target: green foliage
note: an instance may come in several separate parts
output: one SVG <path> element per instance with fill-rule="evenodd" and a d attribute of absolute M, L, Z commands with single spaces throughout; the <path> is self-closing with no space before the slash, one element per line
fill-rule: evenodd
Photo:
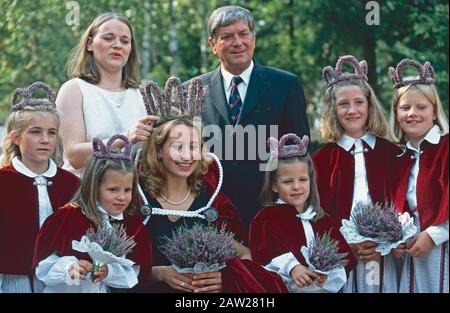
<path fill-rule="evenodd" d="M 414 58 L 422 62 L 429 60 L 435 68 L 438 89 L 448 115 L 448 64 L 449 6 L 447 0 L 393 0 L 377 1 L 380 6 L 380 25 L 366 25 L 366 16 L 370 11 L 364 7 L 368 1 L 352 0 L 312 0 L 308 1 L 292 0 L 244 0 L 238 1 L 178 0 L 76 1 L 80 8 L 80 26 L 73 26 L 66 23 L 68 1 L 40 0 L 0 0 L 0 10 L 3 14 L 0 25 L 0 122 L 9 113 L 11 96 L 15 88 L 25 86 L 36 80 L 43 80 L 56 90 L 66 80 L 65 65 L 69 52 L 75 45 L 85 28 L 96 15 L 109 11 L 117 11 L 129 18 L 134 28 L 141 62 L 141 76 L 143 80 L 153 79 L 162 84 L 170 75 L 177 74 L 184 80 L 215 68 L 219 63 L 210 51 L 207 41 L 206 25 L 208 17 L 214 8 L 227 4 L 236 4 L 249 8 L 257 20 L 257 47 L 254 58 L 260 63 L 284 69 L 302 76 L 308 104 L 308 112 L 311 125 L 316 125 L 320 109 L 320 99 L 325 89 L 320 72 L 325 65 L 334 65 L 339 55 L 350 54 L 368 61 L 371 83 L 388 113 L 392 94 L 392 86 L 387 74 L 387 68 L 398 63 L 404 57 Z M 176 46 L 170 36 L 171 24 L 176 33 Z M 317 128 L 312 130 L 313 139 L 318 139 Z"/>

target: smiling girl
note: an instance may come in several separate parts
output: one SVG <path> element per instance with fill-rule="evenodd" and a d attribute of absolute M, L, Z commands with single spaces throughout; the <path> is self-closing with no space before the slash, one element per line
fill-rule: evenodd
<path fill-rule="evenodd" d="M 45 284 L 44 292 L 108 292 L 111 288 L 130 288 L 138 283 L 138 278 L 144 280 L 150 276 L 151 268 L 151 245 L 148 234 L 139 216 L 133 214 L 139 203 L 137 188 L 137 178 L 134 165 L 130 155 L 131 145 L 125 136 L 116 135 L 110 138 L 106 147 L 99 138 L 94 138 L 93 145 L 94 155 L 89 159 L 85 174 L 77 191 L 70 203 L 61 208 L 47 220 L 38 234 L 34 259 L 34 264 L 37 278 Z M 128 237 L 134 236 L 135 246 L 127 258 L 135 262 L 135 265 L 123 265 L 115 262 L 104 265 L 90 277 L 88 274 L 93 270 L 93 262 L 88 254 L 75 251 L 72 247 L 72 240 L 79 241 L 89 228 L 112 227 L 113 224 L 123 225 Z M 116 139 L 122 140 L 126 143 L 124 152 L 114 151 L 111 147 Z"/>
<path fill-rule="evenodd" d="M 255 260 L 270 270 L 278 273 L 282 278 L 290 292 L 337 292 L 346 282 L 348 273 L 354 268 L 356 261 L 352 254 L 350 248 L 340 233 L 338 226 L 333 224 L 324 213 L 320 204 L 313 164 L 307 150 L 309 139 L 306 135 L 301 139 L 293 133 L 282 136 L 279 143 L 275 138 L 270 138 L 271 152 L 271 158 L 268 165 L 274 164 L 273 169 L 266 172 L 261 198 L 265 206 L 256 216 L 250 226 L 250 246 L 252 255 Z M 317 235 L 322 235 L 329 231 L 333 239 L 339 241 L 339 247 L 340 253 L 347 253 L 349 262 L 345 269 L 341 265 L 337 271 L 329 277 L 310 270 L 300 251 L 301 246 L 311 246 Z"/>
<path fill-rule="evenodd" d="M 392 104 L 390 121 L 394 137 L 398 143 L 404 146 L 404 153 L 398 154 L 395 162 L 393 187 L 395 208 L 401 212 L 407 211 L 412 212 L 418 231 L 415 237 L 404 245 L 398 246 L 396 255 L 404 255 L 403 265 L 400 283 L 400 292 L 449 292 L 449 283 L 448 260 L 449 230 L 448 232 L 449 168 L 448 150 L 449 146 L 448 123 L 444 113 L 440 99 L 434 84 L 434 71 L 429 61 L 422 64 L 414 60 L 406 59 L 400 62 L 395 69 L 390 67 L 391 77 L 394 83 L 395 90 Z M 414 78 L 402 78 L 403 71 L 406 65 L 414 66 L 418 70 L 419 76 Z"/>
<path fill-rule="evenodd" d="M 321 136 L 326 145 L 312 156 L 317 174 L 317 182 L 321 203 L 324 209 L 339 226 L 344 219 L 349 219 L 353 210 L 358 203 L 365 204 L 389 201 L 389 187 L 392 159 L 398 148 L 394 144 L 385 139 L 388 133 L 387 123 L 383 110 L 367 80 L 367 65 L 365 61 L 358 62 L 353 56 L 344 56 L 339 58 L 335 70 L 330 66 L 324 68 L 323 73 L 327 88 L 323 101 L 324 105 L 321 126 Z M 397 292 L 397 286 L 394 259 L 390 256 L 380 257 L 379 253 L 375 251 L 377 244 L 370 241 L 351 245 L 354 254 L 359 261 L 355 270 L 351 274 L 343 292 Z M 343 72 L 344 63 L 350 63 L 355 69 L 354 73 Z"/>

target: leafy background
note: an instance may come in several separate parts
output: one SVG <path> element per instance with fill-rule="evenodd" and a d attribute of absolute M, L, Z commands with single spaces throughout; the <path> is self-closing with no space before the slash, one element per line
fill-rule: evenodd
<path fill-rule="evenodd" d="M 162 84 L 170 75 L 176 75 L 185 80 L 214 68 L 219 64 L 208 48 L 206 27 L 207 19 L 212 10 L 220 5 L 237 4 L 252 10 L 257 22 L 257 47 L 254 58 L 260 63 L 284 69 L 302 76 L 308 104 L 308 114 L 314 140 L 318 139 L 318 118 L 321 109 L 320 98 L 325 90 L 320 71 L 327 65 L 334 65 L 339 55 L 350 54 L 368 61 L 370 82 L 388 113 L 392 94 L 392 86 L 388 77 L 387 68 L 398 63 L 404 57 L 414 58 L 422 62 L 429 60 L 433 65 L 436 72 L 437 84 L 445 110 L 448 116 L 448 80 L 449 61 L 448 57 L 449 13 L 449 1 L 407 0 L 366 1 L 352 0 L 253 0 L 231 1 L 205 0 L 133 0 L 121 1 L 101 0 L 97 1 L 13 0 L 0 0 L 0 11 L 3 15 L 0 21 L 0 125 L 9 113 L 11 96 L 15 88 L 25 86 L 36 80 L 46 81 L 55 91 L 66 80 L 65 65 L 69 53 L 85 28 L 96 15 L 109 11 L 119 12 L 129 18 L 135 30 L 141 64 L 141 80 L 153 79 Z M 380 13 L 379 25 L 367 25 L 366 17 L 372 7 L 365 7 L 374 2 L 379 3 Z M 79 25 L 71 25 L 65 21 L 71 11 L 66 7 L 72 4 L 79 5 Z"/>

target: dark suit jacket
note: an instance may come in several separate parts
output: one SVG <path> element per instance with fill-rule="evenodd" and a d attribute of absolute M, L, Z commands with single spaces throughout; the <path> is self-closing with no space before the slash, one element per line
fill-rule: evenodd
<path fill-rule="evenodd" d="M 213 133 L 208 134 L 208 125 L 217 125 L 222 132 L 221 137 L 222 142 L 221 149 L 217 149 L 219 145 L 211 147 L 211 151 L 217 154 L 222 161 L 224 172 L 223 192 L 231 199 L 239 211 L 247 227 L 261 207 L 259 196 L 261 189 L 264 175 L 264 171 L 260 171 L 260 164 L 266 163 L 268 157 L 258 154 L 257 150 L 263 150 L 267 153 L 267 140 L 269 136 L 280 137 L 286 133 L 295 133 L 300 136 L 309 135 L 309 128 L 306 113 L 304 94 L 299 77 L 288 72 L 260 65 L 255 62 L 238 124 L 245 128 L 255 126 L 263 127 L 262 131 L 256 128 L 257 141 L 249 139 L 249 135 L 245 137 L 243 146 L 237 145 L 236 136 L 225 132 L 226 128 L 231 129 L 227 108 L 227 102 L 223 85 L 220 67 L 213 71 L 200 76 L 208 86 L 209 90 L 204 114 L 202 120 L 205 132 L 205 138 L 207 145 L 212 142 L 208 139 L 212 137 L 214 143 L 218 138 L 213 137 L 218 135 Z M 240 159 L 225 154 L 232 151 L 236 154 L 236 150 L 242 154 L 242 149 L 246 150 Z M 277 133 L 269 133 L 269 125 L 275 125 L 279 128 Z M 226 136 L 235 140 L 231 144 L 226 144 Z"/>

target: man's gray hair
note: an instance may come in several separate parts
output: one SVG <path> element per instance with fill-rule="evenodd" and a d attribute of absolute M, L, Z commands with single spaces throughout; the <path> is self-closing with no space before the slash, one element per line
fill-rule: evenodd
<path fill-rule="evenodd" d="M 208 30 L 209 36 L 215 40 L 217 39 L 217 30 L 221 27 L 230 25 L 234 23 L 239 20 L 242 20 L 248 24 L 250 31 L 254 33 L 254 29 L 255 21 L 250 11 L 246 9 L 239 6 L 226 6 L 215 9 L 212 13 L 209 18 L 208 23 Z"/>

